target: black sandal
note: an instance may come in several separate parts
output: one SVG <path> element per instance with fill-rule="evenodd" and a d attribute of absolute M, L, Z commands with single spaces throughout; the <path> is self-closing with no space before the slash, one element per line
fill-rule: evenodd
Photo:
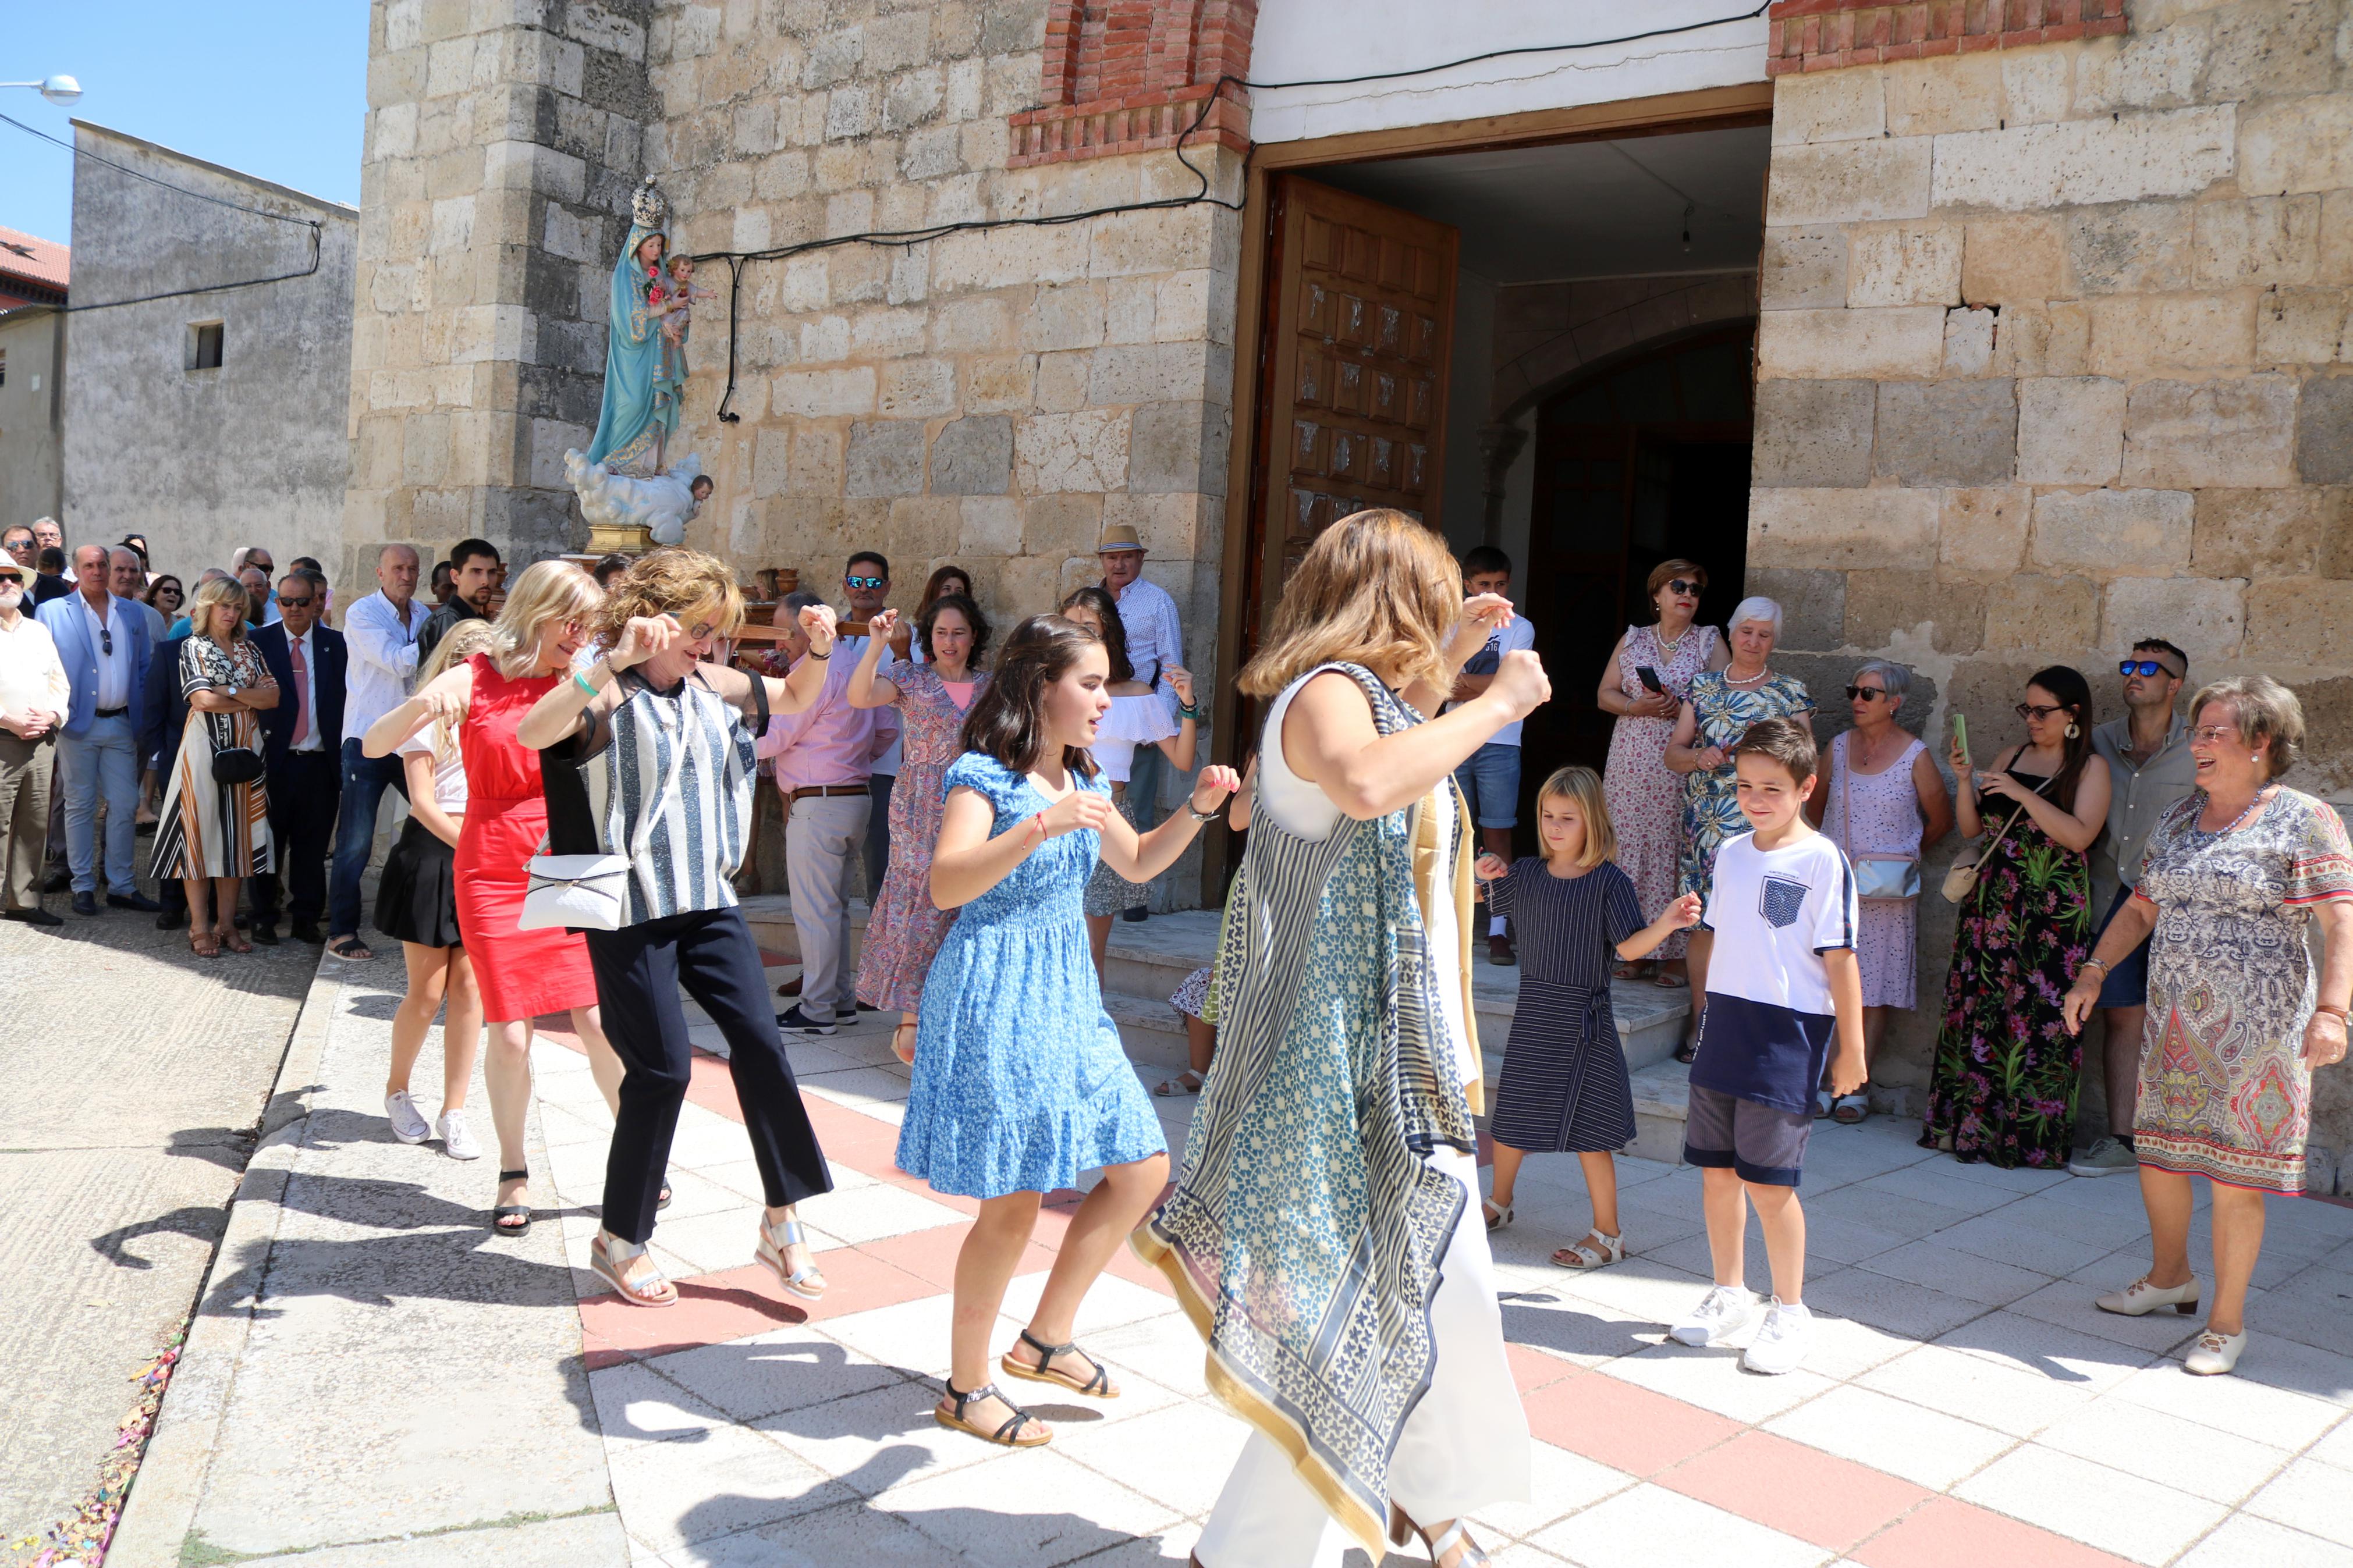
<path fill-rule="evenodd" d="M 1027 1447 L 1041 1446 L 1052 1440 L 1050 1432 L 1042 1431 L 1024 1436 L 1024 1426 L 1041 1425 L 1033 1415 L 1014 1405 L 993 1384 L 985 1384 L 967 1393 L 958 1392 L 951 1383 L 944 1384 L 947 1398 L 954 1405 L 953 1414 L 942 1412 L 934 1405 L 934 1414 L 937 1424 L 975 1436 L 987 1442 L 1009 1447 Z M 967 1419 L 964 1414 L 968 1405 L 993 1397 L 1003 1401 L 1014 1414 L 992 1432 Z"/>
<path fill-rule="evenodd" d="M 1090 1397 L 1119 1398 L 1119 1391 L 1112 1387 L 1106 1368 L 1097 1359 L 1079 1350 L 1074 1342 L 1049 1346 L 1024 1329 L 1019 1333 L 1019 1339 L 1039 1352 L 1041 1359 L 1034 1367 L 1015 1360 L 1008 1351 L 1000 1360 L 1000 1367 L 1008 1374 L 1018 1378 L 1052 1384 Z M 1083 1381 L 1072 1374 L 1053 1370 L 1052 1363 L 1056 1357 L 1074 1353 L 1082 1355 L 1093 1366 L 1092 1376 Z"/>
<path fill-rule="evenodd" d="M 491 1228 L 501 1236 L 518 1237 L 527 1233 L 533 1218 L 532 1206 L 528 1202 L 519 1205 L 496 1205 L 492 1211 Z M 502 1184 L 510 1181 L 528 1181 L 528 1169 L 501 1171 L 496 1180 Z M 522 1217 L 519 1226 L 501 1223 L 516 1215 Z"/>

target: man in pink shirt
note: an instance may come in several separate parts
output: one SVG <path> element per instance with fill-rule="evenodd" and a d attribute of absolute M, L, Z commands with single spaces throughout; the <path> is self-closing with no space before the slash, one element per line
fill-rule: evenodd
<path fill-rule="evenodd" d="M 784 798 L 786 825 L 787 885 L 802 963 L 800 998 L 776 1019 L 786 1033 L 818 1037 L 837 1033 L 837 1017 L 855 1016 L 849 963 L 849 875 L 852 859 L 863 845 L 872 802 L 868 789 L 872 765 L 897 740 L 898 721 L 893 709 L 854 709 L 845 695 L 855 660 L 837 657 L 817 700 L 800 713 L 773 716 L 757 749 L 760 755 L 773 758 L 776 783 Z M 788 668 L 816 655 L 797 625 L 799 609 L 824 602 L 817 595 L 802 592 L 786 596 L 775 616 Z"/>

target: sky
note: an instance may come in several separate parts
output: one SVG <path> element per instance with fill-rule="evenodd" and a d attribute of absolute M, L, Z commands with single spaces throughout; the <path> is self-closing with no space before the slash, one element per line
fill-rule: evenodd
<path fill-rule="evenodd" d="M 248 0 L 226 7 L 174 0 L 75 0 L 47 4 L 0 0 L 0 81 L 35 80 L 58 72 L 77 77 L 85 95 L 69 108 L 54 107 L 31 89 L 0 89 L 0 114 L 71 142 L 70 118 L 82 119 L 322 197 L 358 204 L 368 16 L 368 0 Z M 73 154 L 0 122 L 0 226 L 69 244 Z"/>

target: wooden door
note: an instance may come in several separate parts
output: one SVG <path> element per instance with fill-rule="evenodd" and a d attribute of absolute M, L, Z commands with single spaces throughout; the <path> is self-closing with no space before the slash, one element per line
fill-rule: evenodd
<path fill-rule="evenodd" d="M 1250 577 L 1245 587 L 1244 658 L 1268 625 L 1287 578 L 1320 531 L 1344 516 L 1373 507 L 1396 508 L 1438 527 L 1459 237 L 1454 227 L 1287 174 L 1275 181 L 1258 426 L 1253 443 Z"/>

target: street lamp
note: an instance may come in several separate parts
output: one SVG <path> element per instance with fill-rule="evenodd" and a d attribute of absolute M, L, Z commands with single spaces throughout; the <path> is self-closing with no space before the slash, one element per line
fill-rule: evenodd
<path fill-rule="evenodd" d="M 37 89 L 50 103 L 60 106 L 69 105 L 78 100 L 83 93 L 77 79 L 70 75 L 53 74 L 38 81 L 0 82 L 0 88 L 26 88 Z"/>

